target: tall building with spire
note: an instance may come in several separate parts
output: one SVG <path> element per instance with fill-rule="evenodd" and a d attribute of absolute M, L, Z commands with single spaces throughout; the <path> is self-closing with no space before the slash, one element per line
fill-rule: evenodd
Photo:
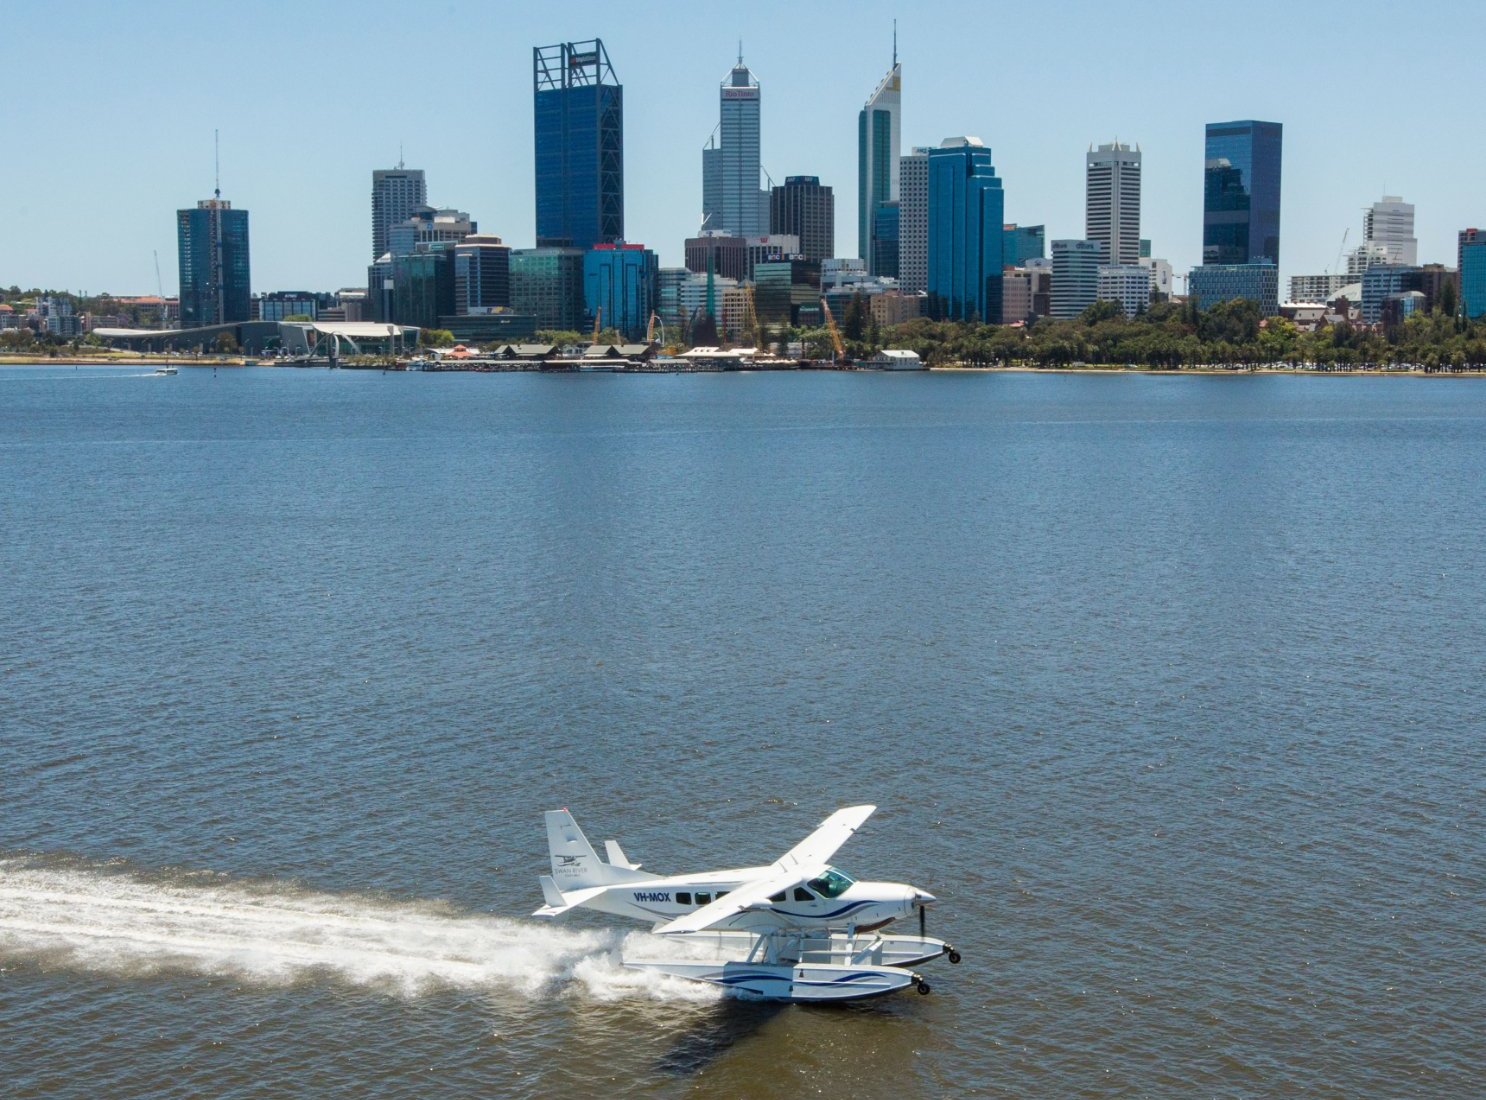
<path fill-rule="evenodd" d="M 600 39 L 533 48 L 536 236 L 538 246 L 587 248 L 624 239 L 623 92 Z"/>
<path fill-rule="evenodd" d="M 195 207 L 177 210 L 180 324 L 185 328 L 246 322 L 252 318 L 248 210 L 232 209 L 230 201 L 221 199 L 220 174 L 218 166 L 213 198 L 199 201 Z"/>
<path fill-rule="evenodd" d="M 1090 148 L 1086 155 L 1086 239 L 1098 242 L 1104 250 L 1104 263 L 1111 265 L 1137 265 L 1140 255 L 1140 232 L 1142 155 L 1139 149 L 1115 142 Z"/>
<path fill-rule="evenodd" d="M 372 251 L 374 262 L 390 249 L 390 230 L 411 217 L 415 209 L 425 206 L 427 201 L 426 185 L 423 170 L 405 168 L 400 157 L 396 169 L 374 170 L 372 174 Z"/>
<path fill-rule="evenodd" d="M 703 151 L 703 229 L 713 231 L 722 231 L 739 236 L 757 236 L 769 232 L 769 193 L 760 187 L 761 175 L 760 122 L 761 94 L 759 83 L 744 63 L 740 44 L 739 58 L 720 87 L 720 120 L 712 139 Z"/>
<path fill-rule="evenodd" d="M 881 208 L 899 199 L 901 129 L 901 67 L 897 60 L 896 31 L 894 27 L 893 63 L 859 113 L 859 177 L 858 246 L 859 256 L 866 261 L 869 273 L 897 276 L 897 240 L 895 235 L 890 248 L 877 248 L 877 234 L 888 227 L 895 231 L 900 221 Z M 892 270 L 884 270 L 885 254 L 891 254 Z"/>

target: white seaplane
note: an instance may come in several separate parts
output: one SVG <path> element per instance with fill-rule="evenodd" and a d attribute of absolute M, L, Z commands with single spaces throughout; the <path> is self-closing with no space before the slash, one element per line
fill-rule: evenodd
<path fill-rule="evenodd" d="M 867 805 L 840 809 L 771 865 L 674 876 L 651 875 L 629 860 L 614 839 L 605 842 L 607 862 L 601 860 L 567 809 L 545 812 L 552 874 L 539 876 L 546 904 L 533 915 L 552 918 L 578 907 L 652 923 L 655 934 L 684 940 L 686 958 L 624 959 L 626 966 L 715 984 L 761 999 L 796 1002 L 843 1001 L 882 995 L 914 986 L 921 995 L 930 992 L 929 984 L 911 968 L 944 955 L 957 964 L 961 956 L 949 943 L 926 936 L 926 909 L 936 898 L 920 889 L 900 883 L 858 881 L 828 863 L 831 858 L 877 808 Z M 919 935 L 889 935 L 880 931 L 893 921 L 916 914 L 919 918 Z"/>

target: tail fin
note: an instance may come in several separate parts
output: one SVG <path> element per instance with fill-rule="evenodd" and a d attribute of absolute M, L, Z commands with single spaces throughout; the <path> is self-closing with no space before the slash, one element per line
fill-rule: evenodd
<path fill-rule="evenodd" d="M 602 862 L 570 813 L 564 810 L 546 811 L 545 815 L 554 884 L 564 895 L 577 889 L 651 878 L 633 867 Z"/>

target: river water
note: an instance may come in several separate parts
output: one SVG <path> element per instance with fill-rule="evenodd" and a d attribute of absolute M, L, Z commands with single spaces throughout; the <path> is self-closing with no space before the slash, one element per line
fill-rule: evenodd
<path fill-rule="evenodd" d="M 1486 685 L 1486 492 L 1486 387 L 1479 380 L 1018 374 L 610 376 L 451 375 L 191 368 L 170 379 L 119 368 L 0 369 L 0 1092 L 8 1097 L 511 1096 L 1471 1096 L 1486 1093 Z M 856 876 L 909 881 L 939 896 L 929 929 L 957 943 L 966 961 L 925 967 L 935 991 L 834 1008 L 748 1004 L 620 967 L 647 934 L 601 915 L 532 921 L 547 860 L 540 812 L 560 806 L 658 872 L 769 862 L 839 805 L 881 807 L 837 860 Z"/>

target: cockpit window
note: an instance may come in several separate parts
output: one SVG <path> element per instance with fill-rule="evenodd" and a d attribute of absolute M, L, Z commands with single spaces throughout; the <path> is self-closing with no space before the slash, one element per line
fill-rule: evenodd
<path fill-rule="evenodd" d="M 810 888 L 826 899 L 833 899 L 838 897 L 854 884 L 855 880 L 843 872 L 833 869 L 827 869 L 821 876 L 809 882 Z"/>

